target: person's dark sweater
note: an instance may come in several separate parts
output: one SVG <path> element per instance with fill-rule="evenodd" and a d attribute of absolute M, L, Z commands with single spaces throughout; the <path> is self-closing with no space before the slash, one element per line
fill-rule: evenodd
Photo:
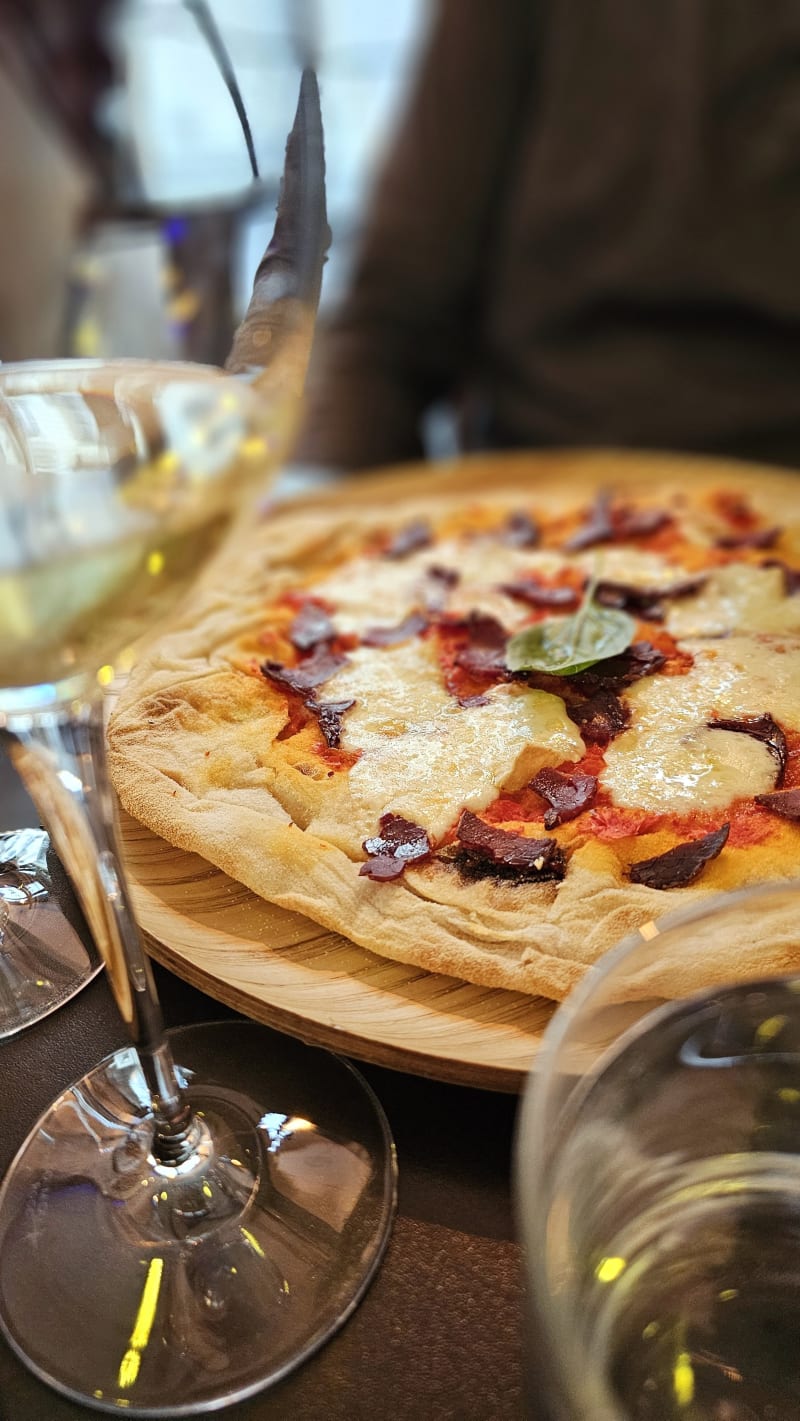
<path fill-rule="evenodd" d="M 351 469 L 419 455 L 421 418 L 428 405 L 445 397 L 461 408 L 464 445 L 619 445 L 678 448 L 800 464 L 800 3 L 789 0 L 441 0 L 410 103 L 376 189 L 351 290 L 337 318 L 319 339 L 299 457 Z"/>

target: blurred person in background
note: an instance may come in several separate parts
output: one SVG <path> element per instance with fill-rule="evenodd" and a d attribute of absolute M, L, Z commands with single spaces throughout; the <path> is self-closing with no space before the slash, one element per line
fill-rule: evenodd
<path fill-rule="evenodd" d="M 298 461 L 349 469 L 420 457 L 425 414 L 445 400 L 455 412 L 460 447 L 615 445 L 672 448 L 800 465 L 800 3 L 796 0 L 589 0 L 438 0 L 428 44 L 407 109 L 374 194 L 349 295 L 318 344 Z"/>

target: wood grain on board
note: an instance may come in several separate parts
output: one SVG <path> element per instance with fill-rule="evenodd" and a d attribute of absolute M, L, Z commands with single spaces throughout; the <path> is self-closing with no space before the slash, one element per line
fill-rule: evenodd
<path fill-rule="evenodd" d="M 201 858 L 171 846 L 129 816 L 121 814 L 121 826 L 136 915 L 153 956 L 177 975 L 250 1017 L 305 1040 L 379 1065 L 461 1084 L 512 1092 L 520 1090 L 554 1008 L 550 1002 L 513 992 L 487 989 L 384 959 L 300 916 L 264 901 Z"/>

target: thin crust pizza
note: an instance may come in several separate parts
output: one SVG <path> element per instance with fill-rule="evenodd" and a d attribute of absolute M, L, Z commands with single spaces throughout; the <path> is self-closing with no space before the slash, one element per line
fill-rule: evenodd
<path fill-rule="evenodd" d="M 132 674 L 108 731 L 112 774 L 124 807 L 167 840 L 202 855 L 261 895 L 388 957 L 476 982 L 562 998 L 590 965 L 626 933 L 715 892 L 797 875 L 800 844 L 800 481 L 790 474 L 706 461 L 612 453 L 476 457 L 436 473 L 404 471 L 360 481 L 271 511 L 228 547 L 183 613 Z M 648 986 L 675 993 L 715 978 L 793 970 L 800 958 L 791 921 L 760 943 L 712 940 L 693 980 L 664 978 Z"/>

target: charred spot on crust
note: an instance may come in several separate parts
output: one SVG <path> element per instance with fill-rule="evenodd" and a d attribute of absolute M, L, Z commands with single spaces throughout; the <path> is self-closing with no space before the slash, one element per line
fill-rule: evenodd
<path fill-rule="evenodd" d="M 697 878 L 707 863 L 717 857 L 728 839 L 730 825 L 726 823 L 719 828 L 697 839 L 679 845 L 655 857 L 631 865 L 629 876 L 632 882 L 659 889 L 668 889 L 687 885 Z"/>

